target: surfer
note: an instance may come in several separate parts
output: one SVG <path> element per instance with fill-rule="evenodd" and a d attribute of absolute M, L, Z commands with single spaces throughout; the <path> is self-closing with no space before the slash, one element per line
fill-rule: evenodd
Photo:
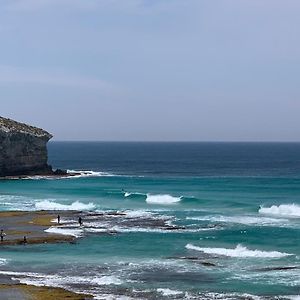
<path fill-rule="evenodd" d="M 78 222 L 81 227 L 83 224 L 82 218 L 80 217 L 79 216 Z"/>
<path fill-rule="evenodd" d="M 60 214 L 59 216 L 58 214 L 57 219 L 58 224 L 60 224 Z"/>

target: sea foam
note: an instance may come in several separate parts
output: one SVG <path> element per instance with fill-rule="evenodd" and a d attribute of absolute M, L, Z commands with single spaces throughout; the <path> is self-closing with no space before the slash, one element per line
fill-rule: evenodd
<path fill-rule="evenodd" d="M 137 192 L 124 192 L 124 197 L 127 197 L 125 198 L 129 197 L 138 196 L 142 196 L 146 197 L 147 195 L 143 193 Z"/>
<path fill-rule="evenodd" d="M 167 194 L 165 195 L 161 194 L 155 195 L 148 194 L 146 200 L 147 203 L 150 204 L 167 205 L 173 204 L 177 203 L 181 201 L 181 197 L 175 197 Z"/>
<path fill-rule="evenodd" d="M 226 223 L 242 224 L 247 225 L 267 226 L 271 226 L 276 225 L 276 226 L 286 224 L 289 222 L 287 219 L 277 218 L 270 218 L 258 216 L 259 217 L 253 216 L 226 216 L 218 215 L 216 216 L 201 216 L 189 217 L 185 218 L 188 220 L 205 221 L 215 222 Z"/>
<path fill-rule="evenodd" d="M 92 279 L 91 282 L 92 284 L 103 285 L 120 285 L 124 283 L 122 280 L 115 276 L 111 275 L 112 276 L 104 276 L 97 278 Z"/>
<path fill-rule="evenodd" d="M 251 257 L 254 258 L 279 258 L 292 255 L 293 254 L 279 252 L 277 251 L 267 251 L 255 250 L 251 250 L 239 244 L 234 249 L 220 248 L 206 248 L 195 246 L 191 244 L 187 244 L 186 247 L 187 249 L 192 250 L 200 251 L 209 254 L 213 254 L 232 257 L 243 258 Z"/>
<path fill-rule="evenodd" d="M 92 203 L 85 204 L 78 201 L 76 201 L 69 205 L 65 204 L 61 204 L 56 202 L 47 200 L 45 200 L 35 203 L 35 208 L 38 210 L 75 210 L 79 211 L 84 210 L 91 210 L 95 208 L 95 205 Z"/>
<path fill-rule="evenodd" d="M 270 206 L 272 207 L 265 207 L 261 206 L 259 210 L 259 213 L 264 214 L 279 216 L 290 217 L 294 218 L 296 217 L 300 217 L 300 206 L 295 204 L 283 204 L 276 206 L 277 205 Z"/>
<path fill-rule="evenodd" d="M 88 170 L 67 170 L 67 172 L 70 176 L 70 177 L 74 178 L 89 177 L 100 177 L 104 176 L 108 177 L 117 176 L 117 175 L 105 172 L 96 171 Z"/>
<path fill-rule="evenodd" d="M 4 265 L 7 264 L 8 260 L 3 258 L 0 258 L 0 265 Z"/>
<path fill-rule="evenodd" d="M 45 232 L 50 233 L 65 235 L 77 237 L 77 238 L 82 236 L 83 234 L 83 230 L 79 229 L 73 229 L 63 228 L 55 227 L 51 227 L 47 229 L 46 228 Z"/>
<path fill-rule="evenodd" d="M 124 212 L 126 213 L 126 218 L 154 218 L 155 216 L 155 214 L 154 213 L 143 210 L 129 210 Z M 160 218 L 162 218 L 161 216 Z"/>
<path fill-rule="evenodd" d="M 157 291 L 158 292 L 162 294 L 164 296 L 174 296 L 183 294 L 183 292 L 175 290 L 172 290 L 168 288 L 158 288 Z"/>

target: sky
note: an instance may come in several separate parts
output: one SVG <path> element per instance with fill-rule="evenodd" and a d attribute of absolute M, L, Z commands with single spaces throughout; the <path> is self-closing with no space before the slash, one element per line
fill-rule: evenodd
<path fill-rule="evenodd" d="M 39 0 L 0 0 L 0 115 L 41 127 L 52 133 L 55 140 L 151 141 L 300 141 L 300 0 Z"/>

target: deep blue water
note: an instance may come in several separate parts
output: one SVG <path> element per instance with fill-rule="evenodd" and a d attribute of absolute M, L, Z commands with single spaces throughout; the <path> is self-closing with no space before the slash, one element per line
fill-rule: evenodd
<path fill-rule="evenodd" d="M 53 142 L 49 144 L 49 158 L 54 167 L 92 170 L 93 169 L 125 175 L 172 176 L 186 177 L 211 176 L 269 176 L 273 177 L 284 176 L 300 177 L 300 143 L 185 143 L 150 143 L 132 142 L 128 143 L 122 142 Z"/>
<path fill-rule="evenodd" d="M 75 209 L 87 211 L 120 211 L 125 213 L 125 217 L 113 218 L 97 223 L 86 219 L 84 229 L 73 227 L 73 233 L 82 235 L 77 244 L 43 245 L 3 249 L 0 256 L 3 260 L 0 271 L 10 273 L 23 282 L 67 287 L 74 290 L 91 292 L 101 299 L 116 299 L 125 295 L 137 299 L 299 299 L 300 288 L 300 143 L 110 143 L 52 142 L 49 146 L 49 161 L 56 168 L 82 171 L 80 176 L 56 180 L 36 178 L 0 182 L 0 210 L 20 209 L 24 210 L 47 209 Z M 180 229 L 172 231 L 165 228 L 170 225 L 176 225 Z M 113 229 L 114 235 L 104 234 Z M 161 222 L 166 225 L 154 227 Z"/>

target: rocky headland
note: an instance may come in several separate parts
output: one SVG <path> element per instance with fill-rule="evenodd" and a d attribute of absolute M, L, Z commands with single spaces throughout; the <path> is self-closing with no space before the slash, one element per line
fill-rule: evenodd
<path fill-rule="evenodd" d="M 53 172 L 52 167 L 48 163 L 47 143 L 53 136 L 45 130 L 6 118 L 0 117 L 0 177 L 36 175 L 56 175 L 56 172 Z M 58 170 L 59 175 L 62 175 L 62 171 Z"/>

